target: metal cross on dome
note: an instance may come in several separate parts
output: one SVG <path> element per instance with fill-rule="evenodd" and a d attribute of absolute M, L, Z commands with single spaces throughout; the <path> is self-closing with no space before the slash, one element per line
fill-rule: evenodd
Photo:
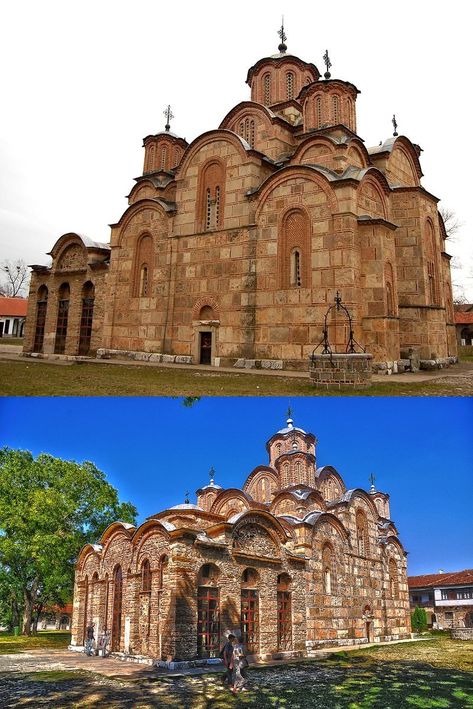
<path fill-rule="evenodd" d="M 398 125 L 397 123 L 395 114 L 393 114 L 392 122 L 394 130 L 393 135 L 394 137 L 398 136 L 398 132 L 397 131 Z"/>
<path fill-rule="evenodd" d="M 215 471 L 213 466 L 212 466 L 209 471 L 210 484 L 212 484 L 214 483 Z"/>
<path fill-rule="evenodd" d="M 374 489 L 375 485 L 376 476 L 372 473 L 370 474 L 369 480 L 371 484 L 371 488 Z"/>
<path fill-rule="evenodd" d="M 332 64 L 329 57 L 328 50 L 327 48 L 326 51 L 324 55 L 323 54 L 323 59 L 326 66 L 326 71 L 324 74 L 324 78 L 328 80 L 331 76 L 331 74 L 329 70 L 332 65 Z"/>
<path fill-rule="evenodd" d="M 287 49 L 287 47 L 285 43 L 287 39 L 284 28 L 284 17 L 282 16 L 281 28 L 279 29 L 278 34 L 280 38 L 281 42 L 278 47 L 279 51 L 283 54 Z"/>
<path fill-rule="evenodd" d="M 168 132 L 170 131 L 170 120 L 174 118 L 170 105 L 168 105 L 166 109 L 163 112 L 163 114 L 166 118 L 165 130 Z"/>

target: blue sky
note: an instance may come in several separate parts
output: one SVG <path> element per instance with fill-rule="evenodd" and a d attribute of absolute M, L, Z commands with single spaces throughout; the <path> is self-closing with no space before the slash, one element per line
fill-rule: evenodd
<path fill-rule="evenodd" d="M 121 500 L 131 500 L 138 508 L 140 521 L 168 506 L 183 502 L 186 490 L 190 491 L 192 500 L 197 488 L 208 481 L 208 471 L 212 465 L 216 471 L 216 482 L 225 487 L 240 487 L 253 468 L 268 461 L 265 444 L 270 436 L 285 424 L 287 406 L 291 403 L 295 424 L 317 436 L 317 465 L 333 465 L 343 477 L 347 487 L 369 487 L 369 475 L 375 473 L 377 488 L 390 494 L 392 515 L 409 556 L 409 574 L 473 568 L 473 546 L 471 540 L 471 510 L 473 487 L 473 400 L 469 398 L 373 398 L 369 397 L 331 398 L 203 398 L 191 408 L 185 408 L 179 398 L 118 398 L 11 398 L 0 400 L 0 445 L 31 450 L 34 455 L 43 452 L 78 461 L 91 460 L 106 473 L 108 479 L 119 491 Z"/>

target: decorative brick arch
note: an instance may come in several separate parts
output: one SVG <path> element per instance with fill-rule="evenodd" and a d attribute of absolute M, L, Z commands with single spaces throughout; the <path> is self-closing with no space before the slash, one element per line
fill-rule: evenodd
<path fill-rule="evenodd" d="M 257 222 L 265 206 L 267 200 L 272 192 L 287 181 L 298 178 L 314 183 L 325 194 L 330 211 L 333 214 L 338 212 L 338 202 L 335 193 L 326 177 L 319 171 L 316 168 L 303 165 L 290 165 L 280 170 L 273 175 L 267 178 L 259 188 L 258 201 L 255 217 Z"/>
<path fill-rule="evenodd" d="M 380 217 L 385 219 L 389 218 L 388 200 L 386 191 L 386 185 L 379 179 L 377 174 L 370 171 L 363 178 L 358 188 L 357 203 L 360 214 L 367 214 L 371 217 Z"/>
<path fill-rule="evenodd" d="M 310 261 L 311 255 L 311 221 L 306 209 L 301 207 L 291 207 L 284 212 L 279 220 L 278 249 L 278 265 L 279 287 L 285 289 L 293 287 L 311 288 L 310 276 L 311 272 L 311 265 Z M 295 273 L 296 267 L 294 263 L 295 255 L 298 255 L 299 282 Z"/>
<path fill-rule="evenodd" d="M 206 306 L 212 308 L 216 320 L 220 320 L 220 312 L 219 305 L 215 298 L 211 296 L 203 296 L 196 301 L 193 307 L 192 312 L 192 320 L 200 320 L 199 316 L 202 309 Z"/>

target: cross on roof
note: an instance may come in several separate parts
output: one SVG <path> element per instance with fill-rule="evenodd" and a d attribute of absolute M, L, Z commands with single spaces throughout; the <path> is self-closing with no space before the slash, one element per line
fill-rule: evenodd
<path fill-rule="evenodd" d="M 214 467 L 212 466 L 209 471 L 210 484 L 214 482 L 215 472 Z"/>
<path fill-rule="evenodd" d="M 281 28 L 279 29 L 278 34 L 281 40 L 281 42 L 278 47 L 279 51 L 283 54 L 287 49 L 285 42 L 287 38 L 287 37 L 284 30 L 284 17 L 282 17 Z"/>
<path fill-rule="evenodd" d="M 165 128 L 166 132 L 169 132 L 170 128 L 170 120 L 174 118 L 174 116 L 172 113 L 170 105 L 168 105 L 166 109 L 163 111 L 163 115 L 166 117 L 166 121 Z"/>
<path fill-rule="evenodd" d="M 324 74 L 324 78 L 328 80 L 331 76 L 329 70 L 332 65 L 332 64 L 329 57 L 328 50 L 327 48 L 326 51 L 324 55 L 323 54 L 323 59 L 326 66 L 326 71 Z"/>
<path fill-rule="evenodd" d="M 392 122 L 394 129 L 393 136 L 398 136 L 397 129 L 398 125 L 397 123 L 395 114 L 393 114 Z"/>
<path fill-rule="evenodd" d="M 371 482 L 371 487 L 374 488 L 375 484 L 376 477 L 375 476 L 372 472 L 369 478 L 370 484 Z"/>

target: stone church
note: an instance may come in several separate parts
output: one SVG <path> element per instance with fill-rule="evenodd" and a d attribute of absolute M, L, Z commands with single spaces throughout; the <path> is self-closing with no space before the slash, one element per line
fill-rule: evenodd
<path fill-rule="evenodd" d="M 122 357 L 184 363 L 279 368 L 306 368 L 309 355 L 322 339 L 324 316 L 338 292 L 353 318 L 355 337 L 381 366 L 398 361 L 412 348 L 421 359 L 446 359 L 457 354 L 451 287 L 450 258 L 445 251 L 445 228 L 437 207 L 438 199 L 421 185 L 420 147 L 394 129 L 394 135 L 375 147 L 367 147 L 357 132 L 356 103 L 359 90 L 349 81 L 331 78 L 328 54 L 324 56 L 327 68 L 323 78 L 316 66 L 288 53 L 283 32 L 278 54 L 258 60 L 246 74 L 252 96 L 229 110 L 218 127 L 199 136 L 190 143 L 170 131 L 169 112 L 165 131 L 144 138 L 144 168 L 128 195 L 128 208 L 111 229 L 110 244 L 98 243 L 87 236 L 71 232 L 60 237 L 51 250 L 52 267 L 33 266 L 24 352 L 51 355 Z M 346 323 L 334 313 L 328 323 L 332 350 L 344 352 L 349 335 Z"/>
<path fill-rule="evenodd" d="M 151 662 L 162 663 L 216 658 L 227 632 L 240 634 L 249 654 L 265 658 L 310 655 L 316 648 L 407 638 L 410 632 L 409 599 L 406 571 L 406 554 L 390 516 L 389 495 L 375 490 L 347 489 L 341 476 L 331 465 L 316 467 L 316 437 L 295 426 L 290 417 L 285 427 L 270 437 L 266 445 L 269 461 L 253 469 L 242 488 L 223 489 L 215 482 L 213 469 L 209 483 L 197 490 L 197 504 L 187 501 L 153 515 L 137 528 L 118 521 L 107 527 L 99 543 L 84 546 L 77 561 L 74 594 L 71 649 L 81 649 L 87 624 L 94 620 L 98 636 L 106 626 L 111 632 L 111 651 Z"/>

